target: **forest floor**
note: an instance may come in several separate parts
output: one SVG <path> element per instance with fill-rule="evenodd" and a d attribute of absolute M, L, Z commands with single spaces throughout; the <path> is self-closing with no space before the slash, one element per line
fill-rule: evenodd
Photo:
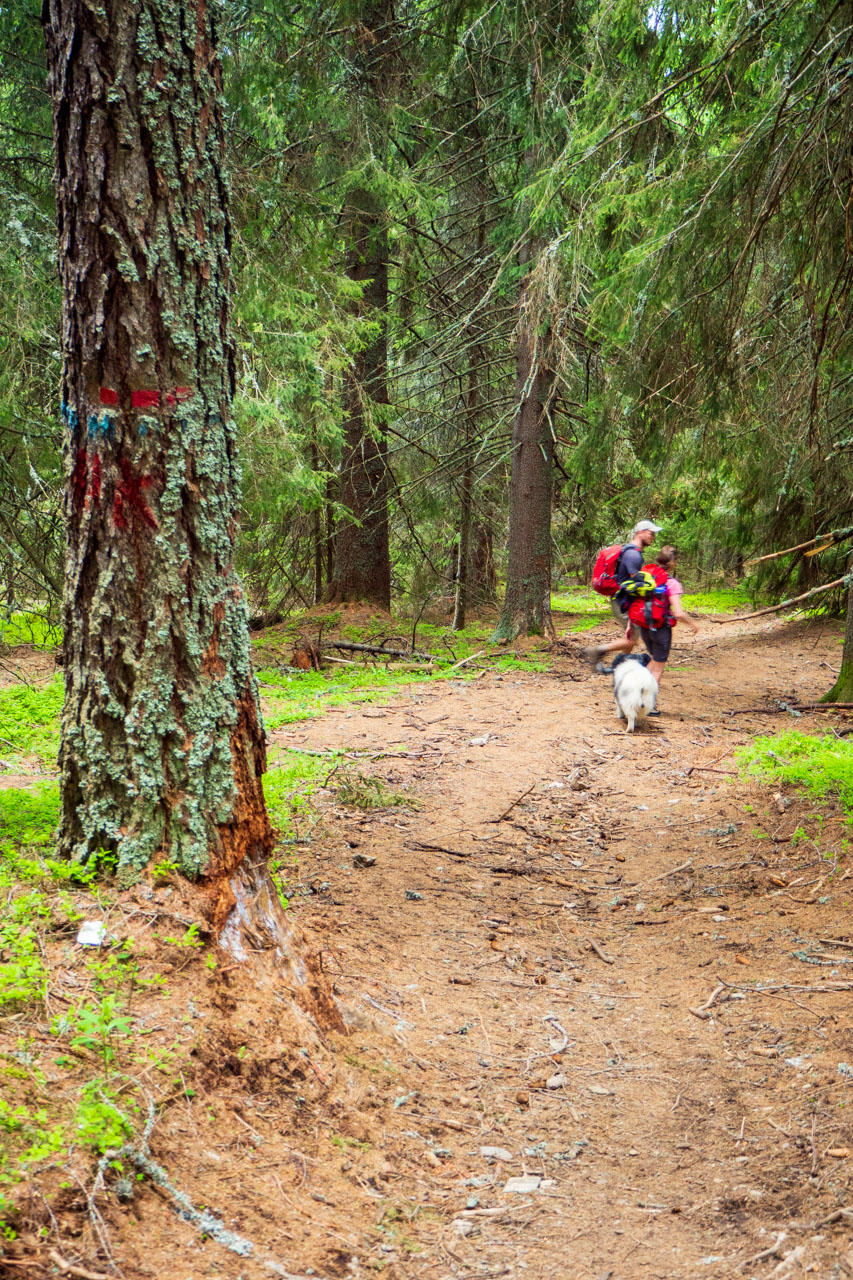
<path fill-rule="evenodd" d="M 391 1280 L 713 1278 L 853 1275 L 853 870 L 841 806 L 746 778 L 732 759 L 737 746 L 785 727 L 820 733 L 849 723 L 844 712 L 789 715 L 777 702 L 806 702 L 826 691 L 841 652 L 837 624 L 761 618 L 678 637 L 660 697 L 661 715 L 627 736 L 615 715 L 608 679 L 582 665 L 580 644 L 611 637 L 608 625 L 558 643 L 547 672 L 485 671 L 474 679 L 406 685 L 382 705 L 344 706 L 271 732 L 275 748 L 349 753 L 353 786 L 402 803 L 358 809 L 327 788 L 313 796 L 319 820 L 292 870 L 292 909 L 314 937 L 349 1029 L 306 1049 L 294 1044 L 284 1002 L 231 964 L 211 969 L 201 955 L 155 935 L 157 910 L 169 916 L 168 887 L 127 893 L 110 908 L 110 929 L 152 949 L 170 997 L 140 996 L 152 1042 L 173 1047 L 172 1076 L 146 1075 L 158 1112 L 146 1152 L 198 1209 L 209 1209 L 223 1228 L 207 1234 L 175 1215 L 174 1204 L 139 1160 L 136 1188 L 75 1173 L 45 1212 L 38 1182 L 26 1187 L 18 1237 L 0 1258 L 0 1277 L 112 1274 L 140 1277 L 384 1276 Z"/>

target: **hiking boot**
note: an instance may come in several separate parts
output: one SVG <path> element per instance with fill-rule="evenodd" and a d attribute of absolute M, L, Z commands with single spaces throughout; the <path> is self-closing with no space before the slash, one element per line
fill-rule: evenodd
<path fill-rule="evenodd" d="M 594 667 L 601 657 L 603 652 L 603 646 L 588 646 L 581 651 L 581 655 L 584 661 L 588 663 L 590 666 Z"/>

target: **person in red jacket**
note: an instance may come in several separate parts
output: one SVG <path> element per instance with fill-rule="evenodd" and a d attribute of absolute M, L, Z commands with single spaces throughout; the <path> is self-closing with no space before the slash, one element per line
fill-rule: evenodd
<path fill-rule="evenodd" d="M 677 562 L 677 549 L 672 546 L 664 546 L 652 564 L 647 566 L 665 587 L 665 593 L 655 602 L 639 600 L 633 602 L 629 609 L 630 628 L 637 630 L 649 655 L 648 670 L 660 685 L 671 647 L 673 626 L 678 622 L 683 622 L 696 634 L 699 629 L 696 623 L 684 610 L 682 604 L 683 587 L 679 580 L 674 576 Z"/>
<path fill-rule="evenodd" d="M 643 563 L 643 553 L 650 547 L 661 527 L 650 520 L 643 519 L 636 524 L 632 532 L 632 541 L 625 546 L 619 558 L 616 570 L 617 581 L 621 583 L 639 571 Z M 611 609 L 615 620 L 619 623 L 623 633 L 621 639 L 602 645 L 588 646 L 582 650 L 582 656 L 592 667 L 597 665 L 608 674 L 611 668 L 601 666 L 601 659 L 620 653 L 631 653 L 637 641 L 628 635 L 626 628 L 628 620 L 627 606 L 618 592 L 611 598 Z"/>

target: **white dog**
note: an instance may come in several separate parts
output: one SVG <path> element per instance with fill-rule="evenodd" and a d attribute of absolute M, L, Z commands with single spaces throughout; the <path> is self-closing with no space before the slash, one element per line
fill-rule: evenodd
<path fill-rule="evenodd" d="M 613 661 L 614 695 L 618 717 L 627 721 L 626 732 L 633 732 L 637 721 L 646 717 L 655 707 L 658 691 L 657 682 L 642 662 L 635 658 L 621 654 Z"/>

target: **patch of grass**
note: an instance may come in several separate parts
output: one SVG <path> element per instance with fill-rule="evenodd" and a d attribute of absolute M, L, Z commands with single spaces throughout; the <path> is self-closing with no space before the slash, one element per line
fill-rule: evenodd
<path fill-rule="evenodd" d="M 257 673 L 264 706 L 265 725 L 270 732 L 287 724 L 322 715 L 328 707 L 368 702 L 380 702 L 391 695 L 396 687 L 425 679 L 426 675 L 418 672 L 396 671 L 380 666 L 365 667 L 360 664 L 328 673 L 311 671 L 301 672 L 282 672 L 272 668 L 264 668 Z"/>
<path fill-rule="evenodd" d="M 736 760 L 751 776 L 765 782 L 784 781 L 817 798 L 838 797 L 849 822 L 853 823 L 853 741 L 829 736 L 820 737 L 802 733 L 793 729 L 775 736 L 761 736 L 735 752 Z"/>
<path fill-rule="evenodd" d="M 29 643 L 37 649 L 46 649 L 55 647 L 61 643 L 62 631 L 60 627 L 51 623 L 39 614 L 23 611 L 16 611 L 0 618 L 0 644 L 12 647 Z"/>
<path fill-rule="evenodd" d="M 300 838 L 311 812 L 311 796 L 318 786 L 322 785 L 329 774 L 336 758 L 334 754 L 318 756 L 289 751 L 283 751 L 276 754 L 264 778 L 264 790 L 267 807 L 272 824 L 277 828 L 283 841 L 291 843 Z"/>
<path fill-rule="evenodd" d="M 0 690 L 0 750 L 7 758 L 10 751 L 16 755 L 36 755 L 46 766 L 55 767 L 59 744 L 59 721 L 63 699 L 63 684 L 61 675 L 56 675 L 50 683 L 41 688 L 18 685 Z"/>
<path fill-rule="evenodd" d="M 598 620 L 602 620 L 610 614 L 609 600 L 585 585 L 580 585 L 575 587 L 568 587 L 551 595 L 551 604 L 552 610 L 574 614 L 600 615 Z"/>
<path fill-rule="evenodd" d="M 740 609 L 752 609 L 754 605 L 753 596 L 745 586 L 740 585 L 735 587 L 714 589 L 684 594 L 683 605 L 688 612 L 706 614 L 730 613 Z"/>
<path fill-rule="evenodd" d="M 30 788 L 17 788 L 0 789 L 0 852 L 7 846 L 19 850 L 21 846 L 43 848 L 52 844 L 59 817 L 59 788 L 57 782 L 46 782 Z"/>

